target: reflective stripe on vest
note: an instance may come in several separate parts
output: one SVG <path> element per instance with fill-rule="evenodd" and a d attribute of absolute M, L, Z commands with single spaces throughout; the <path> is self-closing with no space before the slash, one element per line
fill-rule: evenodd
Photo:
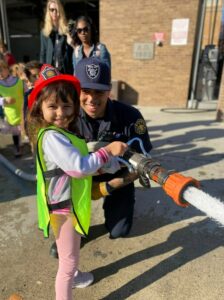
<path fill-rule="evenodd" d="M 85 141 L 66 131 L 62 129 L 52 126 L 40 130 L 38 135 L 37 150 L 37 198 L 38 218 L 39 228 L 44 231 L 44 236 L 47 237 L 49 236 L 49 226 L 50 218 L 48 204 L 47 200 L 49 180 L 44 177 L 44 173 L 46 170 L 46 166 L 44 160 L 42 144 L 44 133 L 48 130 L 54 130 L 66 136 L 69 140 L 80 152 L 84 156 L 88 155 L 88 150 Z M 83 235 L 87 235 L 89 228 L 90 224 L 91 204 L 91 192 L 92 176 L 87 176 L 80 179 L 75 178 L 71 178 L 71 196 L 72 200 L 73 212 L 76 217 L 77 221 L 75 228 L 76 231 Z"/>
<path fill-rule="evenodd" d="M 15 85 L 8 87 L 7 87 L 0 85 L 0 95 L 3 97 L 11 97 L 15 99 L 16 101 L 15 103 L 4 107 L 4 113 L 7 121 L 10 125 L 15 126 L 20 124 L 21 123 L 22 113 L 22 108 L 24 100 L 24 93 L 23 84 L 22 80 L 18 79 L 15 84 Z"/>

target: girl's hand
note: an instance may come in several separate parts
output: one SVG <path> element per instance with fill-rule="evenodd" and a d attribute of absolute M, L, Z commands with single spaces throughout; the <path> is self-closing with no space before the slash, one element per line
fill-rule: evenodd
<path fill-rule="evenodd" d="M 115 156 L 123 156 L 123 155 L 127 149 L 128 147 L 128 145 L 124 143 L 119 141 L 114 141 L 116 142 L 113 142 L 104 147 L 105 149 L 110 155 Z"/>
<path fill-rule="evenodd" d="M 4 106 L 10 105 L 15 103 L 16 102 L 14 98 L 10 97 L 5 97 L 4 100 Z"/>

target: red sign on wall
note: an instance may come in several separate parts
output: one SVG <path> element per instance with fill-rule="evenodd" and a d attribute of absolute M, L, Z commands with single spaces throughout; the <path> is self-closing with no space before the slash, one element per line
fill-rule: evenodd
<path fill-rule="evenodd" d="M 164 32 L 155 32 L 153 35 L 153 41 L 158 42 L 159 41 L 160 42 L 164 42 L 165 38 L 165 36 Z"/>

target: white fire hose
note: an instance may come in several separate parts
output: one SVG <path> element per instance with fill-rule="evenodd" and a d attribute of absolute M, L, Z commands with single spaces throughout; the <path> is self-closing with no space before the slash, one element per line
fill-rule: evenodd
<path fill-rule="evenodd" d="M 25 172 L 18 168 L 3 156 L 0 153 L 0 162 L 8 169 L 14 174 L 25 180 L 31 181 L 35 182 L 36 180 L 36 175 L 34 174 L 30 174 Z"/>

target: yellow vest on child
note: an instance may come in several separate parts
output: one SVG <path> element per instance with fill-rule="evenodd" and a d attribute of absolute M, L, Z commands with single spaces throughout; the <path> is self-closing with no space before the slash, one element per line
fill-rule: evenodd
<path fill-rule="evenodd" d="M 44 231 L 44 236 L 48 238 L 49 232 L 49 226 L 50 218 L 47 198 L 49 181 L 44 177 L 44 173 L 46 170 L 46 166 L 44 161 L 42 143 L 44 132 L 48 130 L 54 130 L 59 132 L 66 136 L 74 146 L 80 151 L 81 155 L 85 156 L 88 155 L 88 151 L 86 143 L 84 140 L 77 137 L 73 134 L 62 129 L 58 128 L 54 126 L 51 126 L 40 130 L 38 135 L 37 150 L 37 198 L 38 218 L 39 228 Z M 90 224 L 91 204 L 91 196 L 92 176 L 88 176 L 81 178 L 71 178 L 71 196 L 72 210 L 78 222 L 74 225 L 77 232 L 83 235 L 87 235 L 89 228 Z"/>
<path fill-rule="evenodd" d="M 0 95 L 3 97 L 11 97 L 15 99 L 16 100 L 14 104 L 10 104 L 10 105 L 6 107 L 5 105 L 4 110 L 4 114 L 8 123 L 13 126 L 20 125 L 22 117 L 22 110 L 24 99 L 24 93 L 23 82 L 19 78 L 13 86 L 6 86 L 0 85 Z"/>

